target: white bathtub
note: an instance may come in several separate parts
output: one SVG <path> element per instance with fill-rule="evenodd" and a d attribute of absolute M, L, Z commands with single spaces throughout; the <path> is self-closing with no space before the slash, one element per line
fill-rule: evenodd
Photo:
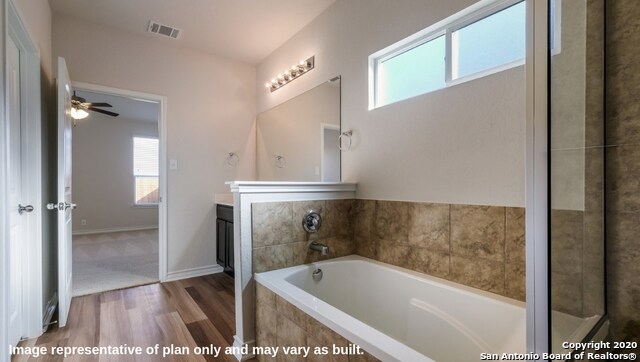
<path fill-rule="evenodd" d="M 383 361 L 425 361 L 451 362 L 479 361 L 481 353 L 524 353 L 526 349 L 525 328 L 525 304 L 520 302 L 444 280 L 354 255 L 316 263 L 256 274 L 256 280 L 308 314 Z M 317 267 L 323 270 L 323 278 L 318 282 L 313 282 L 312 273 Z"/>

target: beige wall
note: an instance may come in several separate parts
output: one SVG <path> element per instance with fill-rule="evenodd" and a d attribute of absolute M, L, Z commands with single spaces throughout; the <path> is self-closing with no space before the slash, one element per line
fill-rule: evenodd
<path fill-rule="evenodd" d="M 215 265 L 215 224 L 214 193 L 229 193 L 225 181 L 239 179 L 253 179 L 255 175 L 255 67 L 181 47 L 179 42 L 147 36 L 136 36 L 113 29 L 54 14 L 54 55 L 65 57 L 72 80 L 167 96 L 167 158 L 178 160 L 178 170 L 168 170 L 168 272 Z M 238 167 L 228 167 L 225 160 L 229 151 L 239 153 L 240 161 Z"/>
<path fill-rule="evenodd" d="M 354 130 L 354 148 L 342 155 L 342 180 L 358 182 L 357 198 L 507 206 L 524 206 L 525 140 L 525 83 L 524 68 L 520 67 L 383 107 L 372 111 L 368 111 L 368 56 L 377 51 L 465 8 L 475 2 L 471 0 L 437 1 L 410 0 L 354 0 L 337 2 L 258 65 L 256 82 L 258 113 L 268 109 L 336 75 L 342 75 L 342 128 Z M 315 69 L 274 93 L 264 90 L 263 83 L 288 68 L 291 63 L 312 55 L 316 56 Z"/>
<path fill-rule="evenodd" d="M 51 100 L 53 93 L 54 80 L 52 58 L 52 13 L 48 0 L 14 0 L 17 9 L 32 39 L 40 51 L 41 74 L 42 130 L 42 175 L 45 180 L 55 180 L 55 118 L 52 114 L 56 111 L 51 105 Z M 43 260 L 43 310 L 57 289 L 57 270 L 56 213 L 43 212 L 43 242 L 42 246 Z M 54 200 L 56 194 L 55 187 L 55 182 L 44 182 L 42 186 L 42 201 Z"/>
<path fill-rule="evenodd" d="M 291 100 L 258 115 L 257 120 L 257 175 L 260 181 L 321 181 L 321 172 L 316 173 L 316 166 L 320 171 L 321 165 L 321 123 L 340 125 L 340 82 L 323 84 Z M 286 167 L 278 168 L 275 164 L 275 155 L 280 155 L 286 158 Z"/>
<path fill-rule="evenodd" d="M 158 226 L 158 207 L 134 207 L 133 148 L 132 136 L 158 137 L 158 122 L 136 121 L 120 118 L 114 118 L 93 113 L 88 118 L 78 121 L 78 126 L 73 129 L 73 193 L 74 201 L 78 206 L 74 213 L 73 232 L 154 226 Z M 81 225 L 82 219 L 86 220 L 86 226 Z"/>

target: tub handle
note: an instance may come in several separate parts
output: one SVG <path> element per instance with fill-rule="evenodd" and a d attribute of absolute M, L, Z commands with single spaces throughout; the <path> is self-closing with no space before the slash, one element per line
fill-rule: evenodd
<path fill-rule="evenodd" d="M 320 227 L 322 223 L 322 219 L 319 213 L 313 210 L 309 210 L 303 217 L 302 221 L 302 225 L 304 230 L 310 233 L 314 233 L 318 232 Z"/>

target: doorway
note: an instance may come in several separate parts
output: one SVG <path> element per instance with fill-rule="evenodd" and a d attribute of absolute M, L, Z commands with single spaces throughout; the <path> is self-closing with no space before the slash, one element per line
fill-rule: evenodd
<path fill-rule="evenodd" d="M 73 129 L 73 166 L 72 177 L 74 201 L 78 206 L 74 211 L 72 246 L 73 272 L 73 295 L 77 296 L 157 282 L 164 279 L 165 261 L 164 236 L 163 197 L 165 186 L 163 179 L 164 172 L 163 111 L 163 101 L 160 97 L 86 84 L 72 84 L 77 98 L 99 106 L 89 109 L 85 118 L 76 120 Z"/>
<path fill-rule="evenodd" d="M 341 154 L 339 146 L 340 126 L 335 124 L 321 123 L 321 182 L 340 182 L 341 178 L 341 169 L 340 164 Z"/>
<path fill-rule="evenodd" d="M 7 355 L 4 348 L 15 344 L 19 339 L 37 335 L 41 332 L 43 324 L 42 299 L 42 184 L 40 62 L 38 49 L 21 21 L 13 2 L 9 1 L 5 7 L 7 22 L 4 52 L 6 78 L 3 84 L 4 97 L 1 135 L 3 140 L 0 152 L 2 167 L 0 174 L 0 200 L 4 201 L 0 214 L 0 225 L 2 229 L 0 253 L 2 267 L 2 285 L 0 305 L 0 328 L 1 358 Z"/>

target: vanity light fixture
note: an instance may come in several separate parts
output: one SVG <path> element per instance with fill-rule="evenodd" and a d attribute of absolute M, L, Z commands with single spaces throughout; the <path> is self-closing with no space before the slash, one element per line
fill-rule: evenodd
<path fill-rule="evenodd" d="M 280 74 L 274 78 L 270 81 L 265 83 L 265 88 L 269 89 L 272 93 L 273 92 L 278 89 L 311 70 L 315 67 L 315 55 L 305 60 L 301 60 L 298 64 L 293 65 L 290 69 Z"/>

